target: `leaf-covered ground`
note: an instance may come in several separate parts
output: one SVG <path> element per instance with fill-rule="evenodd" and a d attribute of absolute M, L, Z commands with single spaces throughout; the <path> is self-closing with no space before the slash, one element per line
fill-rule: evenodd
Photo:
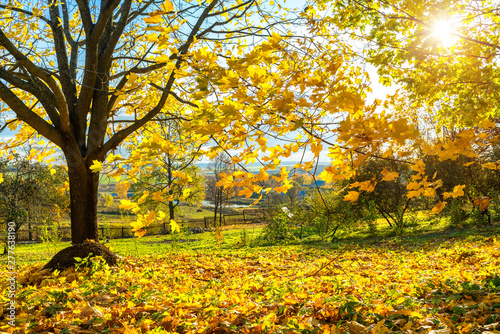
<path fill-rule="evenodd" d="M 7 272 L 1 272 L 0 331 L 11 333 L 346 333 L 477 333 L 481 332 L 500 333 L 500 279 L 497 275 L 500 267 L 500 237 L 476 237 L 464 238 L 439 238 L 425 244 L 398 244 L 390 242 L 332 250 L 309 249 L 293 246 L 214 252 L 209 254 L 177 253 L 139 258 L 127 257 L 120 267 L 108 267 L 97 261 L 91 262 L 91 267 L 52 274 L 39 271 L 41 264 L 25 266 L 18 270 L 16 297 L 16 327 L 9 326 L 7 315 L 9 306 Z"/>

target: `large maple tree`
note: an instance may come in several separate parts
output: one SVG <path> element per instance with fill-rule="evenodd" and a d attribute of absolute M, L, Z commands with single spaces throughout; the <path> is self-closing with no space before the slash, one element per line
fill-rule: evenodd
<path fill-rule="evenodd" d="M 223 54 L 217 52 L 232 46 L 246 47 L 254 39 L 265 38 L 274 24 L 285 21 L 280 15 L 271 16 L 273 8 L 269 3 L 265 7 L 258 1 L 181 1 L 177 2 L 149 0 L 55 1 L 49 0 L 29 4 L 23 1 L 14 1 L 0 5 L 2 19 L 0 30 L 0 96 L 5 125 L 17 131 L 16 138 L 5 143 L 3 147 L 14 147 L 28 140 L 45 139 L 62 151 L 68 168 L 71 203 L 71 225 L 72 243 L 79 244 L 89 239 L 98 241 L 97 211 L 99 167 L 109 154 L 146 123 L 153 121 L 159 112 L 176 103 L 183 103 L 195 107 L 196 94 L 208 68 L 204 68 L 205 63 L 226 61 Z M 31 153 L 40 159 L 49 159 L 56 151 L 50 149 Z"/>

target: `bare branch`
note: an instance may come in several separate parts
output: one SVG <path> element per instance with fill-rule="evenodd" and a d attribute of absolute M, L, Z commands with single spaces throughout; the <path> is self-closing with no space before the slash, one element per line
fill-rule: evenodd
<path fill-rule="evenodd" d="M 120 9 L 121 13 L 121 16 L 115 27 L 110 39 L 107 42 L 106 48 L 101 56 L 106 63 L 111 58 L 114 50 L 125 27 L 128 22 L 128 18 L 131 7 L 132 0 L 125 0 L 125 2 L 121 5 Z"/>
<path fill-rule="evenodd" d="M 34 16 L 34 13 L 30 11 L 23 9 L 11 6 L 12 5 L 4 5 L 0 4 L 0 8 L 7 9 L 21 13 L 31 16 Z M 45 22 L 50 25 L 50 20 L 43 16 L 37 16 Z"/>
<path fill-rule="evenodd" d="M 67 52 L 63 27 L 60 23 L 61 19 L 58 6 L 55 0 L 52 0 L 49 4 L 49 12 L 51 19 L 50 25 L 53 34 L 54 48 L 55 49 L 58 66 L 61 85 L 63 91 L 69 108 L 73 109 L 75 105 L 77 97 L 77 92 L 75 84 L 70 71 L 67 56 Z"/>
<path fill-rule="evenodd" d="M 173 96 L 175 99 L 184 104 L 187 104 L 193 107 L 198 108 L 199 108 L 199 106 L 193 102 L 187 101 L 178 96 L 176 93 L 170 90 L 168 90 L 153 83 L 150 83 L 150 85 L 168 94 Z"/>
<path fill-rule="evenodd" d="M 82 22 L 87 38 L 92 35 L 92 29 L 94 25 L 92 19 L 91 13 L 90 12 L 90 8 L 88 0 L 75 0 L 78 6 L 82 20 Z"/>
<path fill-rule="evenodd" d="M 6 122 L 0 129 L 0 133 L 4 131 L 2 130 L 5 130 L 6 127 L 9 127 L 7 126 L 18 121 L 17 117 L 16 119 L 10 121 L 6 121 Z"/>

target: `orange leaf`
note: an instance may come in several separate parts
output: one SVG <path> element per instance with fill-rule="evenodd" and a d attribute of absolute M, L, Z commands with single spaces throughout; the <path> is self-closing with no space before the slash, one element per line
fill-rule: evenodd
<path fill-rule="evenodd" d="M 443 202 L 441 201 L 432 209 L 432 213 L 437 213 L 441 212 L 444 208 L 447 202 Z"/>
<path fill-rule="evenodd" d="M 345 201 L 354 202 L 358 199 L 359 195 L 359 192 L 353 191 L 349 191 L 347 195 L 342 199 Z"/>
<path fill-rule="evenodd" d="M 385 168 L 384 167 L 381 173 L 383 176 L 383 180 L 386 181 L 392 181 L 399 176 L 399 173 L 395 172 L 390 172 Z"/>

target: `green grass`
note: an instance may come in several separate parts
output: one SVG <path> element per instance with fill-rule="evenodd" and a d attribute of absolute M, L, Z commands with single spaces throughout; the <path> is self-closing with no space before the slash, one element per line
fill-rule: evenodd
<path fill-rule="evenodd" d="M 223 242 L 219 245 L 216 238 L 216 232 L 207 232 L 198 234 L 184 233 L 179 233 L 167 235 L 147 235 L 141 238 L 137 238 L 111 239 L 106 245 L 113 251 L 121 256 L 137 256 L 165 254 L 171 252 L 198 252 L 203 253 L 224 250 L 232 250 L 244 247 L 255 245 L 256 241 L 262 230 L 262 226 L 249 225 L 247 226 L 241 226 L 237 228 L 227 227 L 222 231 L 223 237 Z M 60 242 L 56 243 L 18 244 L 15 249 L 16 264 L 20 265 L 38 262 L 47 262 L 59 251 L 71 245 L 70 242 Z M 7 265 L 7 260 L 6 255 L 0 258 L 0 265 Z"/>
<path fill-rule="evenodd" d="M 274 244 L 266 241 L 263 237 L 263 225 L 237 225 L 224 228 L 222 232 L 223 238 L 218 238 L 215 232 L 207 232 L 199 234 L 184 233 L 167 235 L 147 235 L 141 238 L 111 239 L 107 244 L 113 251 L 122 256 L 130 255 L 139 257 L 147 255 L 158 255 L 173 252 L 201 253 L 235 251 L 243 248 L 247 251 L 258 251 L 267 247 L 287 247 L 333 249 L 353 244 L 402 243 L 411 243 L 418 244 L 431 241 L 436 238 L 442 237 L 457 238 L 466 238 L 476 235 L 490 236 L 500 233 L 498 222 L 494 221 L 494 226 L 479 225 L 471 220 L 465 221 L 459 226 L 450 226 L 449 219 L 443 216 L 431 216 L 422 212 L 414 216 L 412 225 L 399 232 L 389 227 L 385 220 L 380 219 L 376 220 L 375 231 L 362 223 L 340 228 L 333 238 L 331 235 L 322 236 L 318 234 L 314 227 L 304 228 L 302 240 L 298 238 L 299 228 L 292 229 L 292 238 Z M 38 262 L 46 262 L 58 251 L 71 245 L 68 241 L 58 243 L 46 243 L 26 245 L 20 244 L 15 247 L 17 265 Z M 6 257 L 0 257 L 0 264 L 6 264 Z"/>

